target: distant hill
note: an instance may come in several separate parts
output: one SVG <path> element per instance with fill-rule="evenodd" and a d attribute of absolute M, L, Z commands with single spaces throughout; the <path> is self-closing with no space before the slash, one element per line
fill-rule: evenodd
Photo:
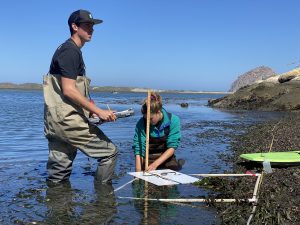
<path fill-rule="evenodd" d="M 42 84 L 32 83 L 17 84 L 11 83 L 0 83 L 0 89 L 17 89 L 36 90 L 42 90 L 43 87 Z M 104 87 L 96 86 L 91 86 L 90 89 L 91 91 L 100 92 L 131 92 L 136 88 L 126 87 L 121 87 L 103 86 Z M 147 92 L 147 89 L 140 89 L 142 90 L 146 90 Z"/>
<path fill-rule="evenodd" d="M 16 84 L 10 83 L 0 83 L 0 89 L 22 89 L 35 90 L 42 89 L 42 85 L 41 84 L 33 83 Z"/>
<path fill-rule="evenodd" d="M 256 82 L 264 80 L 272 76 L 276 75 L 276 74 L 271 68 L 264 66 L 260 66 L 245 73 L 241 75 L 235 80 L 231 86 L 230 90 L 228 91 L 233 92 L 234 92 L 238 90 L 243 87 L 256 83 Z"/>
<path fill-rule="evenodd" d="M 127 87 L 123 87 L 103 86 L 91 86 L 90 89 L 93 92 L 110 92 L 114 93 L 123 92 L 147 92 L 148 88 Z M 0 89 L 13 89 L 34 90 L 42 90 L 42 84 L 32 83 L 17 84 L 11 83 L 0 83 Z M 199 91 L 179 90 L 158 90 L 152 89 L 152 90 L 157 92 L 174 93 L 200 93 L 221 94 L 225 94 L 228 92 L 219 92 Z"/>

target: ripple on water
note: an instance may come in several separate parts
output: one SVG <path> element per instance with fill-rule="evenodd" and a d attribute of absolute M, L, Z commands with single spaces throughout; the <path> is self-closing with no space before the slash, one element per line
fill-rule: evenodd
<path fill-rule="evenodd" d="M 43 97 L 41 91 L 6 91 L 0 90 L 1 99 L 0 104 L 0 224 L 28 223 L 47 224 L 100 224 L 104 223 L 121 224 L 125 223 L 132 224 L 148 223 L 171 224 L 198 224 L 200 219 L 205 224 L 211 224 L 216 223 L 216 213 L 202 204 L 183 205 L 155 202 L 147 202 L 135 200 L 122 200 L 116 197 L 121 196 L 143 196 L 163 198 L 184 198 L 206 195 L 205 191 L 191 185 L 166 188 L 158 188 L 151 185 L 146 186 L 143 182 L 129 185 L 111 196 L 112 187 L 105 187 L 94 186 L 93 175 L 97 165 L 95 160 L 88 161 L 86 156 L 79 152 L 73 165 L 73 170 L 70 182 L 56 186 L 49 186 L 46 181 L 47 174 L 46 165 L 48 155 L 47 142 L 43 135 Z M 237 131 L 236 127 L 247 125 L 256 120 L 263 118 L 263 116 L 251 115 L 220 111 L 206 107 L 206 99 L 214 97 L 198 95 L 184 95 L 164 94 L 165 107 L 170 111 L 176 114 L 181 118 L 182 132 L 182 140 L 181 145 L 176 152 L 177 158 L 182 158 L 186 160 L 182 173 L 199 173 L 220 172 L 229 167 L 218 157 L 219 153 L 230 150 L 230 139 Z M 112 109 L 123 110 L 132 107 L 136 113 L 133 117 L 121 119 L 115 123 L 109 123 L 101 125 L 101 129 L 115 142 L 119 149 L 119 155 L 113 183 L 114 188 L 119 187 L 133 178 L 126 173 L 134 170 L 134 158 L 131 147 L 136 123 L 141 116 L 140 109 L 140 103 L 146 97 L 145 93 L 134 94 L 128 93 L 113 95 L 109 93 L 92 93 L 95 102 L 105 109 L 107 102 Z M 188 103 L 189 107 L 185 108 L 179 107 L 182 102 Z"/>

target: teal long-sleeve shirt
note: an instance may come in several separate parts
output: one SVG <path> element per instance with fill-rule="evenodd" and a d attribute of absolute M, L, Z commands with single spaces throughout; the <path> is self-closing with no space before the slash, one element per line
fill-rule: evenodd
<path fill-rule="evenodd" d="M 159 127 L 157 127 L 154 125 L 150 125 L 150 137 L 160 137 L 164 136 L 164 129 L 162 129 L 164 126 L 170 123 L 170 130 L 169 134 L 167 138 L 167 148 L 173 148 L 176 150 L 180 144 L 181 134 L 180 130 L 181 130 L 179 117 L 173 114 L 172 114 L 171 118 L 171 122 L 170 120 L 166 110 L 164 108 L 161 110 L 163 114 L 163 119 Z M 136 123 L 135 134 L 133 140 L 133 146 L 132 146 L 135 155 L 140 155 L 145 158 L 146 140 L 146 132 L 144 119 L 143 117 Z"/>

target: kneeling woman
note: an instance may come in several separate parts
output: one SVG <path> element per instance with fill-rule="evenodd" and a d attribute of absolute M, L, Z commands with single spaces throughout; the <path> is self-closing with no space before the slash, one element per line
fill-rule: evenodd
<path fill-rule="evenodd" d="M 180 121 L 179 117 L 166 111 L 162 106 L 162 99 L 160 95 L 156 93 L 151 93 L 150 110 L 150 120 L 149 155 L 149 163 L 148 170 L 165 169 L 180 170 L 185 160 L 179 160 L 177 161 L 174 153 L 176 149 L 179 145 L 181 136 L 180 129 Z M 143 116 L 136 124 L 133 147 L 135 155 L 135 167 L 137 172 L 144 170 L 145 164 L 146 134 L 147 99 L 145 99 L 141 109 Z"/>

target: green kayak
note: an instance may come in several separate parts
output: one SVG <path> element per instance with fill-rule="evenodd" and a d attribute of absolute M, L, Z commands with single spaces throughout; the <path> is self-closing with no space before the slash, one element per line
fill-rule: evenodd
<path fill-rule="evenodd" d="M 261 153 L 257 153 L 241 154 L 240 157 L 247 160 L 257 162 L 269 161 L 270 163 L 274 165 L 275 164 L 279 165 L 281 164 L 285 165 L 290 164 L 300 164 L 300 151 L 291 151 L 287 152 L 275 152 Z"/>

